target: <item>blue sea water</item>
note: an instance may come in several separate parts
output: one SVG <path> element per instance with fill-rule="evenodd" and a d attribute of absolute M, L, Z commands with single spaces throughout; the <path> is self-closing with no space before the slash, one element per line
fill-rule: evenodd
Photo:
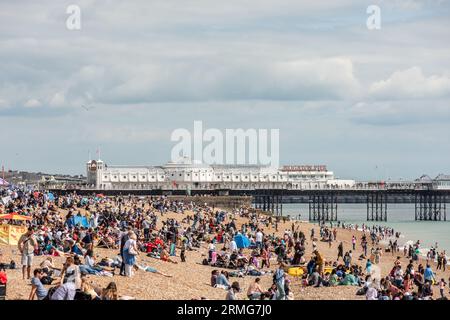
<path fill-rule="evenodd" d="M 421 240 L 422 248 L 429 248 L 438 244 L 438 250 L 446 249 L 447 256 L 450 252 L 450 221 L 420 221 L 416 221 L 414 216 L 415 212 L 414 204 L 388 204 L 387 215 L 387 222 L 372 222 L 366 221 L 367 211 L 367 207 L 365 203 L 355 204 L 344 204 L 338 203 L 338 220 L 343 222 L 355 224 L 378 225 L 389 226 L 402 234 L 398 244 L 402 245 L 409 241 Z M 283 204 L 283 215 L 287 216 L 296 217 L 300 214 L 300 220 L 308 220 L 309 204 Z M 450 220 L 450 213 L 447 209 L 447 218 Z"/>

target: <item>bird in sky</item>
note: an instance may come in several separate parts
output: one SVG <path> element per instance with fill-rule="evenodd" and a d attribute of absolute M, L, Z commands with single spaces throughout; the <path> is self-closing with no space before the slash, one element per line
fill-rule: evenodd
<path fill-rule="evenodd" d="M 94 109 L 94 106 L 89 106 L 81 105 L 81 107 L 87 111 Z"/>

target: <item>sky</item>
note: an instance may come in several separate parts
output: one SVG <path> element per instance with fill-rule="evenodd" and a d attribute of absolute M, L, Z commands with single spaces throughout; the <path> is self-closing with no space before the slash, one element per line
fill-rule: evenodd
<path fill-rule="evenodd" d="M 117 1 L 72 0 L 12 1 L 0 0 L 0 163 L 6 169 L 76 174 L 85 173 L 85 164 L 89 157 L 96 158 L 96 149 L 105 163 L 127 165 L 159 165 L 169 161 L 174 143 L 170 138 L 173 131 L 179 128 L 193 129 L 194 121 L 201 120 L 205 128 L 280 129 L 280 164 L 325 164 L 337 177 L 362 180 L 381 179 L 414 179 L 425 173 L 431 176 L 450 172 L 450 0 L 350 0 L 334 1 L 270 0 L 151 0 Z M 78 5 L 81 11 L 81 30 L 71 30 L 66 27 L 68 5 Z M 370 30 L 366 24 L 369 5 L 379 5 L 381 20 L 380 29 Z"/>

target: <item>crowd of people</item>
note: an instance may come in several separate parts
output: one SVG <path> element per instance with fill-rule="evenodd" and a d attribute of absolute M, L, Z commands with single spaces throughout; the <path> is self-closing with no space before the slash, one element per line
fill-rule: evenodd
<path fill-rule="evenodd" d="M 398 255 L 400 249 L 397 242 L 399 233 L 390 228 L 382 226 L 352 225 L 341 223 L 319 224 L 318 235 L 315 228 L 311 228 L 309 237 L 301 230 L 299 222 L 289 222 L 289 228 L 278 230 L 283 218 L 260 214 L 249 208 L 238 208 L 228 211 L 197 203 L 172 200 L 168 197 L 144 197 L 128 196 L 106 197 L 102 195 L 83 196 L 75 194 L 54 195 L 47 192 L 15 190 L 2 190 L 11 200 L 0 208 L 5 213 L 13 212 L 29 217 L 27 232 L 20 237 L 18 244 L 22 268 L 22 278 L 32 284 L 29 299 L 49 300 L 98 299 L 112 300 L 120 297 L 116 284 L 113 280 L 104 289 L 89 281 L 89 275 L 109 277 L 121 276 L 132 277 L 136 271 L 151 272 L 166 277 L 172 276 L 142 263 L 138 256 L 143 255 L 172 264 L 185 263 L 189 258 L 186 252 L 199 250 L 206 246 L 207 254 L 201 264 L 211 267 L 211 287 L 226 289 L 225 299 L 237 300 L 241 292 L 239 277 L 254 277 L 246 293 L 246 298 L 253 300 L 262 299 L 286 300 L 294 298 L 291 288 L 293 278 L 304 287 L 332 287 L 341 285 L 358 286 L 357 294 L 366 296 L 368 300 L 429 299 L 433 296 L 433 285 L 438 285 L 443 299 L 446 283 L 444 279 L 437 279 L 431 261 L 438 260 L 438 270 L 445 270 L 447 262 L 445 252 L 437 253 L 436 249 L 431 249 L 425 266 L 419 263 L 420 242 L 404 248 L 404 256 L 411 260 L 404 268 L 398 256 L 390 273 L 385 278 L 376 272 L 384 254 Z M 326 259 L 318 246 L 318 241 L 327 243 L 328 248 L 337 247 L 336 259 Z M 349 245 L 339 240 L 339 228 L 363 232 L 354 234 Z M 97 248 L 112 249 L 119 253 L 113 257 L 97 257 Z M 271 286 L 265 289 L 261 284 L 261 277 L 272 277 Z M 65 261 L 62 267 L 55 266 L 53 257 L 64 257 Z M 34 261 L 35 256 L 46 256 L 36 269 Z M 390 239 L 388 247 L 384 249 L 379 241 Z M 178 213 L 177 218 L 166 217 L 168 212 Z"/>

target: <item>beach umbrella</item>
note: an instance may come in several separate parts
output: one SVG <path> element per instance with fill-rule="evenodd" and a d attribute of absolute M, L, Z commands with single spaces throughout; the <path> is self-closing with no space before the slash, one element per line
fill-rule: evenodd
<path fill-rule="evenodd" d="M 4 214 L 0 214 L 0 219 L 17 220 L 25 221 L 29 221 L 32 220 L 32 217 L 28 216 L 21 215 L 17 213 L 13 212 L 14 213 Z"/>

